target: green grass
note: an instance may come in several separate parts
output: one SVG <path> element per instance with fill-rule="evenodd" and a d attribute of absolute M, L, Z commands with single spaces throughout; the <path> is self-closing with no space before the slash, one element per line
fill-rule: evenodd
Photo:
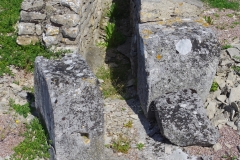
<path fill-rule="evenodd" d="M 102 83 L 101 84 L 102 91 L 104 98 L 109 98 L 107 97 L 114 98 L 118 98 L 123 99 L 127 98 L 126 95 L 126 91 L 125 84 L 127 83 L 130 66 L 130 64 L 122 64 L 120 60 L 116 60 L 116 62 L 115 63 L 119 66 L 115 68 L 113 68 L 103 67 L 99 68 L 96 74 L 97 78 L 105 81 Z M 116 56 L 117 56 L 121 53 L 115 52 Z"/>
<path fill-rule="evenodd" d="M 225 45 L 224 46 L 223 44 L 222 49 L 227 49 L 233 47 L 231 45 L 227 44 Z"/>
<path fill-rule="evenodd" d="M 16 67 L 20 69 L 24 69 L 27 71 L 33 71 L 34 65 L 34 61 L 37 56 L 43 56 L 47 58 L 48 58 L 52 57 L 57 58 L 66 53 L 67 52 L 56 52 L 54 53 L 48 50 L 47 50 L 42 46 L 40 44 L 24 46 L 19 46 L 16 42 L 17 34 L 15 31 L 14 26 L 19 19 L 20 10 L 21 2 L 24 0 L 0 0 L 0 35 L 1 33 L 0 40 L 0 75 L 1 77 L 4 73 L 8 74 L 12 74 L 9 68 L 10 65 L 14 65 Z M 11 33 L 10 35 L 6 33 Z"/>
<path fill-rule="evenodd" d="M 234 71 L 240 74 L 240 66 L 234 66 L 232 67 Z"/>
<path fill-rule="evenodd" d="M 117 152 L 127 153 L 130 148 L 130 141 L 126 138 L 122 137 L 124 136 L 119 135 L 118 139 L 115 140 L 111 146 L 113 149 L 114 150 Z"/>
<path fill-rule="evenodd" d="M 144 146 L 144 144 L 143 143 L 140 143 L 136 144 L 136 146 L 138 150 L 142 150 Z"/>
<path fill-rule="evenodd" d="M 132 120 L 128 121 L 128 122 L 124 124 L 124 127 L 128 128 L 132 128 L 133 124 L 133 121 Z"/>
<path fill-rule="evenodd" d="M 29 114 L 31 110 L 30 105 L 31 104 L 27 103 L 23 105 L 15 104 L 14 100 L 12 99 L 10 99 L 9 103 L 10 107 L 11 107 L 20 115 L 21 115 L 26 118 L 28 116 L 28 112 Z"/>
<path fill-rule="evenodd" d="M 47 135 L 39 120 L 36 118 L 32 120 L 30 124 L 26 124 L 26 130 L 23 136 L 25 138 L 23 142 L 21 142 L 18 146 L 14 148 L 14 152 L 15 152 L 11 157 L 11 159 L 16 160 L 21 160 L 26 159 L 31 160 L 43 158 L 49 158 L 50 156 L 48 152 L 49 146 L 47 143 Z"/>
<path fill-rule="evenodd" d="M 214 81 L 212 84 L 211 89 L 210 87 L 210 92 L 214 92 L 218 90 L 218 83 Z"/>
<path fill-rule="evenodd" d="M 23 0 L 1 0 L 0 3 L 0 33 L 4 33 L 2 34 L 13 32 L 15 31 L 14 26 L 19 19 L 19 13 L 21 4 Z"/>
<path fill-rule="evenodd" d="M 205 21 L 210 25 L 214 24 L 213 23 L 213 19 L 209 16 L 208 17 L 204 16 Z"/>
<path fill-rule="evenodd" d="M 239 10 L 240 4 L 238 0 L 202 0 L 202 1 L 207 3 L 210 7 L 222 9 L 224 8 L 226 9 Z"/>

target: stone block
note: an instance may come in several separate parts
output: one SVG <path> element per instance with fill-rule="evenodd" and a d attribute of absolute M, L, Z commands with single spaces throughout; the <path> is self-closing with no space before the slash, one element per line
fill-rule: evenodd
<path fill-rule="evenodd" d="M 207 118 L 206 111 L 203 104 L 201 99 L 198 95 L 196 91 L 192 89 L 186 89 L 176 92 L 168 93 L 157 98 L 153 103 L 155 107 L 155 111 L 156 117 L 160 130 L 161 134 L 168 139 L 174 144 L 181 146 L 189 146 L 193 145 L 206 146 L 211 146 L 217 143 L 219 136 L 218 130 L 212 126 L 209 119 Z"/>
<path fill-rule="evenodd" d="M 30 22 L 41 21 L 45 19 L 46 18 L 46 14 L 44 14 L 37 12 L 31 12 L 21 11 L 20 14 L 20 20 L 23 22 Z"/>
<path fill-rule="evenodd" d="M 62 5 L 67 7 L 74 11 L 75 13 L 79 13 L 81 5 L 81 0 L 60 0 L 60 2 Z"/>
<path fill-rule="evenodd" d="M 46 27 L 46 33 L 45 31 L 46 36 L 52 36 L 60 34 L 59 33 L 59 27 L 56 27 L 49 24 L 47 24 Z"/>
<path fill-rule="evenodd" d="M 21 9 L 27 11 L 37 11 L 41 10 L 44 6 L 44 1 L 42 0 L 24 0 L 21 5 Z"/>
<path fill-rule="evenodd" d="M 86 62 L 81 57 L 79 54 L 68 54 L 60 60 L 48 60 L 38 56 L 35 61 L 35 71 L 34 75 L 35 83 L 35 97 L 36 99 L 35 103 L 37 110 L 39 110 L 46 125 L 50 138 L 52 141 L 52 150 L 51 154 L 57 160 L 99 160 L 97 159 L 104 160 L 104 116 L 103 112 L 104 108 L 102 97 L 97 79 L 90 70 Z"/>
<path fill-rule="evenodd" d="M 80 21 L 80 19 L 79 15 L 75 14 L 66 14 L 62 15 L 59 15 L 51 16 L 50 21 L 51 19 L 51 22 L 61 25 L 69 27 L 73 27 L 78 25 Z"/>
<path fill-rule="evenodd" d="M 146 116 L 148 117 L 149 105 L 154 99 L 166 93 L 176 91 L 187 88 L 192 88 L 196 90 L 204 103 L 210 90 L 219 60 L 220 50 L 220 46 L 213 32 L 209 29 L 192 22 L 176 23 L 171 26 L 167 26 L 156 24 L 139 24 L 139 35 L 137 44 L 138 52 L 138 93 L 143 110 Z"/>
<path fill-rule="evenodd" d="M 63 37 L 75 39 L 78 35 L 79 33 L 79 28 L 77 25 L 76 27 L 66 28 L 68 27 L 63 27 L 62 29 Z"/>
<path fill-rule="evenodd" d="M 40 24 L 36 24 L 36 33 L 38 36 L 42 35 L 43 32 L 42 27 Z"/>
<path fill-rule="evenodd" d="M 58 40 L 59 36 L 58 38 L 58 35 L 50 36 L 46 36 L 44 32 L 43 34 L 43 38 L 42 36 L 43 40 L 43 42 L 44 42 L 46 47 L 50 47 L 50 46 L 58 44 L 59 41 Z"/>
<path fill-rule="evenodd" d="M 33 23 L 19 23 L 18 26 L 18 35 L 33 35 L 35 32 L 35 24 Z"/>
<path fill-rule="evenodd" d="M 200 14 L 201 12 L 201 8 L 203 5 L 201 1 L 199 0 L 153 0 L 155 1 L 149 0 L 142 0 L 141 4 L 134 2 L 137 4 L 141 5 L 141 6 L 137 8 L 140 8 L 139 15 L 140 13 L 140 23 L 149 22 L 164 21 L 172 18 L 173 17 L 193 18 Z"/>
<path fill-rule="evenodd" d="M 23 36 L 18 36 L 16 42 L 18 43 L 16 44 L 23 45 L 28 45 L 33 44 L 33 45 L 37 43 L 38 41 L 39 43 L 39 40 L 37 36 L 31 36 L 25 35 Z"/>

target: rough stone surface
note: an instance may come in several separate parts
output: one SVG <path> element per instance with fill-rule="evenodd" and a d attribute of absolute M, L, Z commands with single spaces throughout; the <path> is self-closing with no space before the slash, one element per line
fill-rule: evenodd
<path fill-rule="evenodd" d="M 232 103 L 230 102 L 240 101 L 240 85 L 237 86 L 239 87 L 232 88 L 229 96 L 229 102 Z"/>
<path fill-rule="evenodd" d="M 79 31 L 79 27 L 77 26 L 78 27 L 73 27 L 69 28 L 63 27 L 62 29 L 63 37 L 72 38 L 76 38 L 78 35 Z"/>
<path fill-rule="evenodd" d="M 207 117 L 205 109 L 203 108 L 203 104 L 200 98 L 197 94 L 195 90 L 190 89 L 186 89 L 178 92 L 169 93 L 158 98 L 153 102 L 155 107 L 156 118 L 160 129 L 161 134 L 175 144 L 181 146 L 197 145 L 204 146 L 209 146 L 214 145 L 217 141 L 219 137 L 219 133 L 211 124 Z"/>
<path fill-rule="evenodd" d="M 58 36 L 57 35 L 53 36 L 46 36 L 44 33 L 43 35 L 43 40 L 46 46 L 46 47 L 50 47 L 50 46 L 58 44 Z"/>
<path fill-rule="evenodd" d="M 45 31 L 46 36 L 52 36 L 60 34 L 59 33 L 59 27 L 56 27 L 49 24 L 47 24 L 46 27 L 46 33 Z"/>
<path fill-rule="evenodd" d="M 35 32 L 35 24 L 33 23 L 19 23 L 18 28 L 18 35 L 23 35 L 34 34 Z"/>
<path fill-rule="evenodd" d="M 31 12 L 21 11 L 20 14 L 20 18 L 21 16 L 20 20 L 24 22 L 25 22 L 40 21 L 45 19 L 46 18 L 46 14 L 44 14 L 37 12 Z"/>
<path fill-rule="evenodd" d="M 171 19 L 173 17 L 178 17 L 191 18 L 195 17 L 201 13 L 201 8 L 203 5 L 201 1 L 199 0 L 153 0 L 155 1 L 149 0 L 142 0 L 140 8 L 139 6 L 140 21 L 141 23 L 145 22 L 162 21 L 167 19 Z"/>
<path fill-rule="evenodd" d="M 37 24 L 36 25 L 36 33 L 39 37 L 43 32 L 41 25 Z"/>
<path fill-rule="evenodd" d="M 103 140 L 104 129 L 103 102 L 96 77 L 92 73 L 84 60 L 80 56 L 79 54 L 68 54 L 60 60 L 48 60 L 38 56 L 35 61 L 35 71 L 34 75 L 35 89 L 35 106 L 40 112 L 45 122 L 50 138 L 52 141 L 52 147 L 56 150 L 51 152 L 57 160 L 68 159 L 90 159 L 95 160 L 100 159 L 104 160 L 104 138 Z"/>
<path fill-rule="evenodd" d="M 37 11 L 42 9 L 44 5 L 44 1 L 42 0 L 24 0 L 21 5 L 21 9 L 23 10 L 30 11 L 34 11 L 32 10 Z"/>
<path fill-rule="evenodd" d="M 54 23 L 65 26 L 73 27 L 79 24 L 80 20 L 80 17 L 76 14 L 66 14 L 64 15 L 56 15 L 51 17 L 51 21 Z"/>
<path fill-rule="evenodd" d="M 35 43 L 39 42 L 39 40 L 37 36 L 18 36 L 17 38 L 17 42 L 16 40 L 17 44 L 22 45 L 37 44 Z"/>
<path fill-rule="evenodd" d="M 149 107 L 150 103 L 156 98 L 166 93 L 188 88 L 192 88 L 196 90 L 204 103 L 211 87 L 219 60 L 220 47 L 215 36 L 211 30 L 194 23 L 176 23 L 171 26 L 165 26 L 154 24 L 139 24 L 140 37 L 138 43 L 138 94 L 145 114 L 148 118 Z"/>
<path fill-rule="evenodd" d="M 71 1 L 67 0 L 61 0 L 60 2 L 63 6 L 67 6 L 68 7 L 72 10 L 77 13 L 79 13 L 81 2 L 80 4 L 81 0 L 69 0 Z"/>

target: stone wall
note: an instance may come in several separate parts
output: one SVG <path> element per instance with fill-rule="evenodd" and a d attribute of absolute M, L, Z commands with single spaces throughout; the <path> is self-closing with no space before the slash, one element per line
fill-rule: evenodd
<path fill-rule="evenodd" d="M 27 45 L 32 43 L 34 44 L 39 41 L 44 44 L 48 48 L 55 50 L 69 50 L 80 53 L 86 60 L 89 64 L 93 70 L 101 65 L 104 61 L 104 56 L 100 54 L 100 53 L 95 43 L 98 38 L 99 24 L 100 20 L 102 16 L 102 0 L 35 0 L 24 0 L 21 6 L 20 19 L 18 26 L 18 34 L 17 43 L 21 45 Z M 97 63 L 93 63 L 97 59 Z"/>

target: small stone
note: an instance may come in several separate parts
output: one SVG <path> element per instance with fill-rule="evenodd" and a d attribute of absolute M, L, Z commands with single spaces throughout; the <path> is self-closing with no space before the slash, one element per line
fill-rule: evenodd
<path fill-rule="evenodd" d="M 232 129 L 237 130 L 237 126 L 233 124 L 235 123 L 233 122 L 229 122 L 229 120 L 226 124 L 232 128 Z"/>
<path fill-rule="evenodd" d="M 137 117 L 139 116 L 135 114 L 134 115 L 130 115 L 131 118 L 136 120 L 140 118 Z"/>
<path fill-rule="evenodd" d="M 98 80 L 100 83 L 104 83 L 104 80 L 102 79 L 98 79 Z"/>
<path fill-rule="evenodd" d="M 240 95 L 239 97 L 240 93 L 240 85 L 237 86 L 239 87 L 233 88 L 232 88 L 230 92 L 229 98 L 230 104 L 232 102 L 239 101 L 240 99 Z"/>
<path fill-rule="evenodd" d="M 231 58 L 236 61 L 239 62 L 240 62 L 240 60 L 239 60 L 236 58 L 234 57 L 240 57 L 240 51 L 236 48 L 228 48 L 227 51 Z"/>
<path fill-rule="evenodd" d="M 40 24 L 36 24 L 35 28 L 36 26 L 36 33 L 39 37 L 41 35 L 43 31 L 42 32 L 42 28 Z"/>
<path fill-rule="evenodd" d="M 58 44 L 58 36 L 46 36 L 43 32 L 43 40 L 47 48 L 48 46 L 49 48 L 49 46 Z"/>
<path fill-rule="evenodd" d="M 215 78 L 215 80 L 218 84 L 221 90 L 226 84 L 224 78 L 219 76 L 215 76 L 214 80 Z"/>
<path fill-rule="evenodd" d="M 42 9 L 44 5 L 44 1 L 42 0 L 36 0 L 38 1 L 34 0 L 24 0 L 21 5 L 21 9 L 23 10 L 30 11 L 34 10 L 37 11 Z"/>
<path fill-rule="evenodd" d="M 219 95 L 218 97 L 217 95 L 217 100 L 218 100 L 223 103 L 225 103 L 226 98 L 227 99 L 226 95 Z"/>
<path fill-rule="evenodd" d="M 232 101 L 231 106 L 236 112 L 239 112 L 239 108 L 237 104 L 234 102 L 233 103 Z"/>
<path fill-rule="evenodd" d="M 83 1 L 79 0 L 60 0 L 60 3 L 64 6 L 68 7 L 76 13 L 79 13 L 80 9 L 80 7 L 81 3 L 79 3 Z"/>
<path fill-rule="evenodd" d="M 77 25 L 76 27 L 66 28 L 68 27 L 63 27 L 62 29 L 63 37 L 69 38 L 73 38 L 73 39 L 77 37 L 79 32 L 79 28 Z"/>
<path fill-rule="evenodd" d="M 221 149 L 222 149 L 222 147 L 220 143 L 216 143 L 213 147 L 213 148 L 215 152 Z"/>
<path fill-rule="evenodd" d="M 46 18 L 46 14 L 44 14 L 37 12 L 31 12 L 21 11 L 20 13 L 20 17 L 21 21 L 25 22 L 40 21 L 44 20 Z"/>
<path fill-rule="evenodd" d="M 127 82 L 126 86 L 129 87 L 134 85 L 135 83 L 135 79 L 131 79 Z"/>
<path fill-rule="evenodd" d="M 165 145 L 165 153 L 167 154 L 171 154 L 172 152 L 172 147 L 169 145 Z"/>
<path fill-rule="evenodd" d="M 230 148 L 228 149 L 232 148 L 232 145 L 231 145 L 227 143 L 223 144 L 228 148 Z"/>
<path fill-rule="evenodd" d="M 10 83 L 10 87 L 14 88 L 12 89 L 14 90 L 21 91 L 22 90 L 21 86 L 18 85 L 14 83 L 12 83 L 11 85 Z"/>
<path fill-rule="evenodd" d="M 18 35 L 31 35 L 35 33 L 35 24 L 33 23 L 19 23 L 18 26 Z"/>
<path fill-rule="evenodd" d="M 214 116 L 216 112 L 216 109 L 217 103 L 213 101 L 209 102 L 209 105 L 207 107 L 207 114 L 210 120 L 211 119 L 214 117 Z"/>
<path fill-rule="evenodd" d="M 18 36 L 17 38 L 17 42 L 16 40 L 17 44 L 22 45 L 28 45 L 33 44 L 33 45 L 37 43 L 39 40 L 37 36 Z"/>
<path fill-rule="evenodd" d="M 69 27 L 73 27 L 78 25 L 80 21 L 80 19 L 79 15 L 75 14 L 65 14 L 63 15 L 59 15 L 51 16 L 50 20 L 54 23 L 65 26 Z"/>
<path fill-rule="evenodd" d="M 59 33 L 59 27 L 57 27 L 47 24 L 46 27 L 46 34 L 45 32 L 46 36 L 52 36 L 60 34 Z"/>

